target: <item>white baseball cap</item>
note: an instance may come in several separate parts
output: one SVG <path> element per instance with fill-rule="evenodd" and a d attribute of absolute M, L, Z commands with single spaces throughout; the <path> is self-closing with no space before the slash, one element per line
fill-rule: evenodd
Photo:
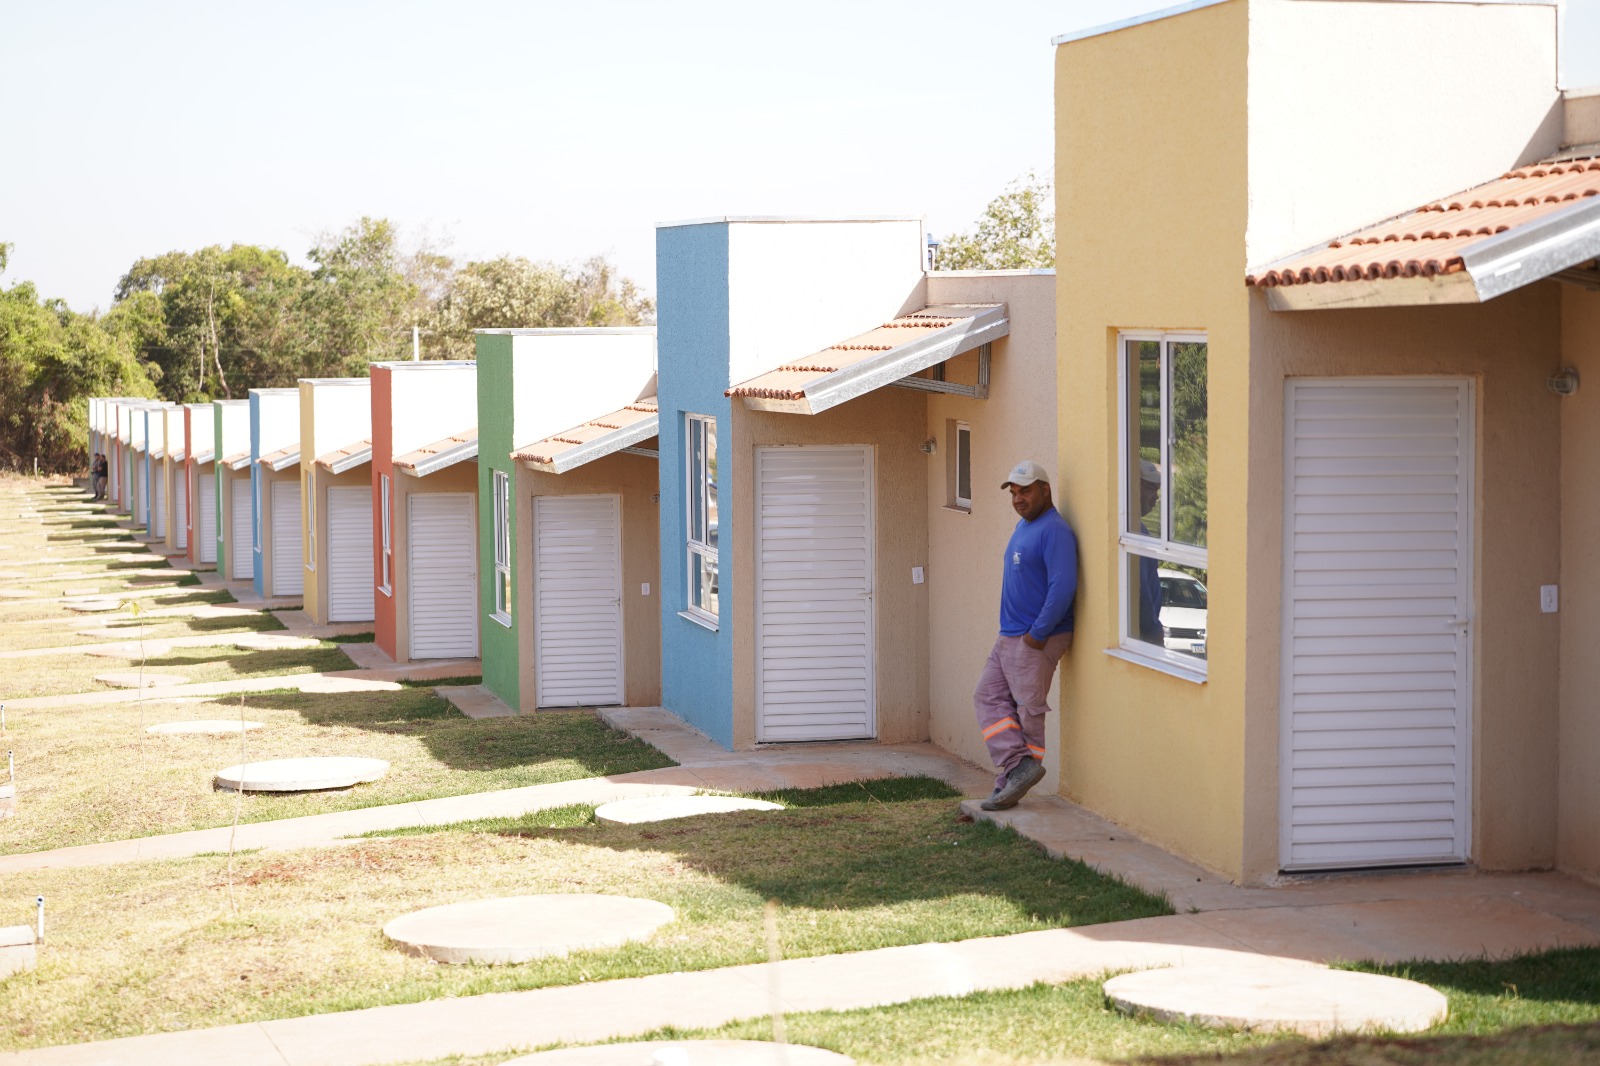
<path fill-rule="evenodd" d="M 1050 478 L 1043 466 L 1032 460 L 1023 460 L 1016 464 L 1009 473 L 1006 480 L 1002 483 L 1001 488 L 1006 488 L 1010 486 L 1025 487 L 1039 481 L 1049 484 Z"/>
<path fill-rule="evenodd" d="M 1162 482 L 1162 477 L 1159 469 L 1152 461 L 1145 459 L 1140 459 L 1140 478 L 1142 482 L 1160 486 Z"/>

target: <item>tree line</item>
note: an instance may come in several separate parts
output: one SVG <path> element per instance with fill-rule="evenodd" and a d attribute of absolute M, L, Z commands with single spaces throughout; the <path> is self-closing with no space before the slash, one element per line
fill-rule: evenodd
<path fill-rule="evenodd" d="M 419 331 L 423 359 L 472 359 L 474 329 L 638 325 L 653 321 L 654 303 L 603 256 L 572 265 L 508 256 L 459 264 L 424 240 L 405 248 L 393 222 L 364 217 L 341 231 L 318 237 L 301 267 L 279 249 L 240 244 L 174 252 L 137 260 L 120 279 L 109 311 L 75 312 L 61 300 L 41 297 L 32 282 L 4 286 L 9 245 L 0 242 L 0 466 L 64 472 L 83 468 L 88 397 L 125 396 L 191 402 L 244 397 L 251 388 L 290 387 L 300 378 L 365 376 L 370 362 L 412 358 L 414 328 Z"/>

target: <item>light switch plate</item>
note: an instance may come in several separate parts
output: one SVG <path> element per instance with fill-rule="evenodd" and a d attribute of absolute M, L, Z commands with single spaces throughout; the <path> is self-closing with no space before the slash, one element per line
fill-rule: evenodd
<path fill-rule="evenodd" d="M 1557 613 L 1559 606 L 1559 590 L 1557 585 L 1545 585 L 1540 587 L 1540 606 L 1542 613 Z"/>
<path fill-rule="evenodd" d="M 912 580 L 913 584 L 918 585 L 923 584 L 925 580 L 925 572 L 924 567 L 918 566 L 912 568 Z"/>
<path fill-rule="evenodd" d="M 648 597 L 650 594 L 650 589 L 651 587 L 649 583 L 641 583 L 641 595 Z"/>

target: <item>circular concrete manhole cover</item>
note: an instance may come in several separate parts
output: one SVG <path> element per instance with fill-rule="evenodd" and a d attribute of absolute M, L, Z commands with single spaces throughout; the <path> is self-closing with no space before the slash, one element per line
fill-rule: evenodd
<path fill-rule="evenodd" d="M 663 821 L 712 814 L 742 811 L 767 811 L 783 809 L 782 805 L 766 801 L 727 796 L 703 795 L 647 797 L 615 801 L 601 805 L 595 812 L 596 821 L 618 825 L 628 825 Z"/>
<path fill-rule="evenodd" d="M 516 963 L 547 956 L 563 956 L 572 951 L 613 947 L 646 937 L 676 917 L 672 908 L 656 901 L 630 897 L 594 894 L 554 894 L 497 898 L 428 908 L 399 917 L 384 925 L 383 934 L 404 949 L 444 963 Z"/>
<path fill-rule="evenodd" d="M 239 650 L 257 651 L 290 650 L 317 647 L 321 642 L 314 638 L 287 636 L 267 633 L 241 636 L 231 642 Z"/>
<path fill-rule="evenodd" d="M 853 1066 L 855 1059 L 834 1052 L 809 1046 L 755 1041 L 713 1040 L 620 1043 L 553 1050 L 516 1058 L 501 1066 Z"/>
<path fill-rule="evenodd" d="M 116 671 L 93 676 L 94 680 L 113 687 L 134 689 L 141 688 L 151 689 L 181 685 L 189 682 L 189 678 L 181 675 L 134 671 Z"/>
<path fill-rule="evenodd" d="M 262 728 L 264 723 L 252 721 L 203 719 L 201 720 L 167 722 L 146 727 L 146 732 L 165 735 L 209 734 L 216 735 L 242 732 Z"/>
<path fill-rule="evenodd" d="M 313 791 L 342 788 L 377 780 L 387 773 L 390 764 L 382 759 L 351 757 L 306 757 L 246 763 L 227 767 L 217 772 L 214 779 L 216 787 L 238 791 L 261 791 L 280 792 Z"/>
<path fill-rule="evenodd" d="M 1128 1013 L 1219 1028 L 1235 1028 L 1256 1031 L 1293 1031 L 1316 1040 L 1342 1033 L 1382 1030 L 1407 1033 L 1424 1031 L 1444 1020 L 1448 1013 L 1446 997 L 1424 984 L 1387 976 L 1314 967 L 1268 966 L 1254 967 L 1186 966 L 1129 973 L 1108 980 L 1102 988 L 1111 1004 Z"/>

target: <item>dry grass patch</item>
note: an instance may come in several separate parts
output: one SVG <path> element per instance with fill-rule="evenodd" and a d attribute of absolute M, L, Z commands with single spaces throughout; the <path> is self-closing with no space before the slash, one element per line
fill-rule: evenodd
<path fill-rule="evenodd" d="M 114 687 L 94 680 L 94 676 L 110 672 L 182 675 L 191 683 L 221 682 L 254 677 L 289 675 L 355 669 L 355 664 L 331 641 L 322 641 L 317 648 L 247 651 L 227 645 L 174 648 L 164 654 L 152 655 L 142 660 L 69 653 L 13 660 L 0 680 L 0 700 L 104 691 Z M 127 638 L 132 645 L 149 644 L 152 638 L 134 629 Z"/>
<path fill-rule="evenodd" d="M 0 1046 L 14 1048 L 466 995 L 755 962 L 766 957 L 763 906 L 774 898 L 784 953 L 790 958 L 1162 914 L 1162 902 L 1077 864 L 1058 862 L 1009 831 L 984 823 L 958 823 L 947 787 L 923 781 L 924 798 L 879 802 L 868 787 L 855 792 L 865 800 L 758 814 L 738 813 L 644 827 L 532 828 L 503 832 L 446 831 L 291 853 L 261 853 L 229 861 L 220 856 L 88 870 L 50 871 L 0 878 L 0 900 L 51 899 L 52 938 L 36 972 L 0 984 L 0 1013 L 15 1021 L 0 1034 Z M 649 897 L 674 906 L 678 919 L 636 945 L 508 966 L 445 966 L 399 952 L 380 935 L 384 922 L 418 908 L 485 897 L 548 892 L 596 892 Z"/>
<path fill-rule="evenodd" d="M 227 825 L 233 821 L 237 795 L 212 789 L 215 771 L 242 761 L 327 755 L 382 758 L 392 765 L 384 779 L 343 792 L 245 795 L 241 819 L 253 822 L 649 769 L 672 764 L 648 745 L 609 729 L 585 711 L 485 720 L 469 720 L 427 688 L 409 687 L 394 691 L 324 694 L 284 692 L 246 694 L 244 715 L 265 725 L 243 736 L 154 735 L 143 727 L 163 721 L 240 717 L 239 697 L 223 697 L 214 702 L 171 704 L 152 697 L 141 703 L 7 711 L 9 730 L 3 745 L 15 750 L 18 770 L 18 816 L 0 823 L 0 853 L 17 853 Z"/>

